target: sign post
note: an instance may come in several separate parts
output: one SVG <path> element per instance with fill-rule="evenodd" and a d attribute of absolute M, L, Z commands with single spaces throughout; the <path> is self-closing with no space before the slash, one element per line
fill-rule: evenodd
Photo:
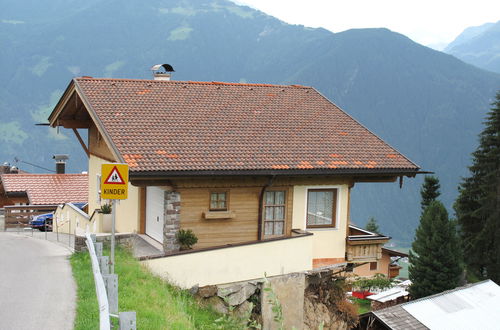
<path fill-rule="evenodd" d="M 110 273 L 114 275 L 115 255 L 115 233 L 116 211 L 116 200 L 123 200 L 128 198 L 128 185 L 129 169 L 127 164 L 116 164 L 112 163 L 110 164 L 102 164 L 101 171 L 101 199 L 108 199 L 112 200 L 112 211 L 111 238 Z"/>

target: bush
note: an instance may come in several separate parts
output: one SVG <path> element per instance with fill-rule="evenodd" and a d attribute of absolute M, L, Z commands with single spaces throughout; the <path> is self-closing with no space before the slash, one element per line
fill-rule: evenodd
<path fill-rule="evenodd" d="M 107 203 L 101 206 L 101 213 L 104 214 L 111 214 L 112 210 L 112 207 L 110 203 Z"/>
<path fill-rule="evenodd" d="M 178 242 L 180 245 L 180 249 L 183 250 L 187 250 L 192 249 L 192 246 L 197 243 L 198 239 L 194 233 L 191 229 L 183 230 L 185 229 L 180 229 L 176 234 L 176 238 Z"/>
<path fill-rule="evenodd" d="M 391 279 L 388 279 L 385 275 L 378 273 L 373 277 L 371 278 L 359 278 L 355 280 L 352 284 L 353 287 L 364 291 L 369 291 L 372 289 L 378 289 L 382 290 L 385 289 L 392 287 L 392 283 Z"/>

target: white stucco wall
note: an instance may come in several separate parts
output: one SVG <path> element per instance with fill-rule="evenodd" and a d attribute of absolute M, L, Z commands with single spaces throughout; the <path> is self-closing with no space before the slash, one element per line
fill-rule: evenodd
<path fill-rule="evenodd" d="M 197 284 L 201 286 L 228 283 L 263 278 L 265 274 L 272 276 L 309 270 L 312 268 L 312 235 L 302 237 L 273 241 L 264 242 L 255 244 L 218 249 L 198 252 L 147 260 L 142 262 L 155 274 L 182 288 L 189 288 Z"/>
<path fill-rule="evenodd" d="M 346 235 L 348 223 L 349 191 L 348 184 L 340 184 L 338 185 L 320 185 L 308 186 L 304 185 L 294 186 L 293 201 L 293 211 L 292 228 L 306 230 L 314 234 L 313 239 L 313 258 L 344 258 L 346 249 Z M 307 229 L 306 224 L 307 202 L 307 193 L 308 189 L 329 189 L 332 188 L 338 189 L 337 195 L 336 224 L 336 228 Z"/>

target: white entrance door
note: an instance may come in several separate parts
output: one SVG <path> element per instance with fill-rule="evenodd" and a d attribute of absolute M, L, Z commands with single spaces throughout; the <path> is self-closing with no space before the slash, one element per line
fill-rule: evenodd
<path fill-rule="evenodd" d="M 147 187 L 146 194 L 146 234 L 161 243 L 163 243 L 164 215 L 164 190 L 158 187 Z"/>

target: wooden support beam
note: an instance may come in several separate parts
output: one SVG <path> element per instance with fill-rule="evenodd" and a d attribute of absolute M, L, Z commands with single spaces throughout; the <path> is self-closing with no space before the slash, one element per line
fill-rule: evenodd
<path fill-rule="evenodd" d="M 140 207 L 139 208 L 139 233 L 141 234 L 145 234 L 146 226 L 146 187 L 140 187 L 139 190 Z"/>
<path fill-rule="evenodd" d="M 83 120 L 65 119 L 61 119 L 57 121 L 59 126 L 63 126 L 65 128 L 70 128 L 74 129 L 79 128 L 89 128 L 90 126 L 90 121 L 88 120 Z"/>
<path fill-rule="evenodd" d="M 165 179 L 159 179 L 143 180 L 139 180 L 131 179 L 130 182 L 133 186 L 139 187 L 156 186 L 162 186 L 173 187 L 172 181 Z"/>
<path fill-rule="evenodd" d="M 76 128 L 74 128 L 72 129 L 77 138 L 85 152 L 88 158 L 90 157 L 90 153 L 88 148 L 85 144 L 79 133 Z"/>

